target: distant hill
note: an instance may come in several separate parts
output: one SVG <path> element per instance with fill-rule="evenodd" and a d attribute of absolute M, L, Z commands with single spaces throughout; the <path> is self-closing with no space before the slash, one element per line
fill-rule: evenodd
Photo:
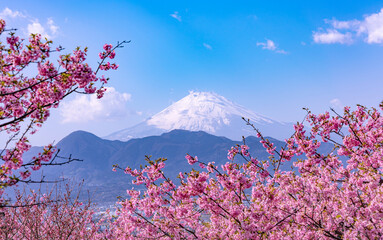
<path fill-rule="evenodd" d="M 78 182 L 84 179 L 85 189 L 89 189 L 93 195 L 94 200 L 100 202 L 114 202 L 117 195 L 125 195 L 126 189 L 132 187 L 130 178 L 120 171 L 112 172 L 112 165 L 117 164 L 123 168 L 129 166 L 133 168 L 139 168 L 140 165 L 145 165 L 145 155 L 152 155 L 152 160 L 162 157 L 167 158 L 166 165 L 164 171 L 166 175 L 175 180 L 178 173 L 188 171 L 197 166 L 190 166 L 184 157 L 187 153 L 193 156 L 198 156 L 199 160 L 206 162 L 214 161 L 219 166 L 227 162 L 227 152 L 231 147 L 243 143 L 238 141 L 234 141 L 224 137 L 218 137 L 202 131 L 195 132 L 183 130 L 172 130 L 174 131 L 157 136 L 146 137 L 137 139 L 132 139 L 126 142 L 106 140 L 84 131 L 77 131 L 72 133 L 60 141 L 57 146 L 60 150 L 60 156 L 72 157 L 82 159 L 82 162 L 73 162 L 67 165 L 44 168 L 44 175 L 46 175 L 46 179 L 56 179 L 63 176 L 69 179 L 73 179 Z M 250 148 L 250 153 L 260 159 L 264 159 L 269 156 L 260 143 L 258 138 L 251 136 L 246 139 L 246 143 Z M 27 159 L 30 158 L 42 149 L 34 147 L 34 148 L 23 156 Z M 273 138 L 269 138 L 278 148 L 284 145 L 284 143 Z M 321 151 L 328 151 L 332 149 L 332 144 L 324 144 Z M 290 169 L 292 162 L 288 162 L 282 168 L 286 170 Z M 42 173 L 40 171 L 33 174 L 34 178 L 40 177 Z"/>

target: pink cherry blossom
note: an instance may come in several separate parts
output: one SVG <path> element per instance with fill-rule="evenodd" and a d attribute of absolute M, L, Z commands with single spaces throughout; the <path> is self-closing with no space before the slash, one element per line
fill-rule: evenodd
<path fill-rule="evenodd" d="M 113 239 L 157 238 L 164 239 L 323 239 L 381 239 L 383 235 L 383 188 L 382 184 L 383 154 L 383 130 L 382 103 L 379 110 L 360 107 L 353 111 L 346 107 L 344 114 L 332 116 L 328 113 L 316 115 L 309 112 L 307 119 L 312 129 L 307 129 L 300 123 L 295 126 L 295 133 L 286 141 L 286 145 L 278 151 L 270 140 L 266 139 L 258 131 L 259 140 L 271 157 L 263 159 L 258 159 L 250 155 L 249 146 L 244 145 L 232 147 L 228 152 L 228 162 L 219 168 L 212 162 L 206 164 L 199 160 L 201 169 L 189 172 L 186 177 L 180 172 L 180 184 L 176 184 L 157 168 L 154 161 L 140 170 L 130 170 L 126 172 L 135 178 L 136 183 L 145 185 L 145 191 L 128 190 L 129 197 L 121 202 L 115 219 L 108 230 L 108 238 Z M 336 144 L 331 152 L 322 153 L 317 150 L 321 144 L 318 138 Z M 282 171 L 280 167 L 298 156 L 298 160 L 294 162 L 295 170 Z M 197 160 L 188 154 L 186 158 L 189 164 L 194 164 Z M 156 170 L 161 177 L 152 178 L 147 172 L 154 176 Z M 231 161 L 240 156 L 239 161 Z M 337 141 L 335 135 L 342 141 Z"/>
<path fill-rule="evenodd" d="M 119 43 L 114 47 L 109 44 L 104 45 L 104 51 L 100 53 L 102 60 L 97 69 L 93 70 L 86 61 L 88 48 L 76 48 L 72 53 L 60 55 L 57 60 L 51 60 L 50 53 L 54 51 L 60 52 L 64 50 L 61 46 L 52 50 L 52 41 L 42 39 L 40 34 L 31 34 L 27 43 L 13 32 L 9 32 L 9 36 L 6 37 L 6 43 L 0 43 L 1 58 L 0 83 L 0 130 L 10 138 L 14 144 L 5 146 L 1 157 L 0 172 L 0 188 L 11 186 L 18 182 L 20 178 L 24 180 L 30 176 L 28 169 L 37 170 L 45 163 L 51 160 L 56 149 L 50 145 L 46 146 L 43 152 L 34 157 L 31 162 L 25 162 L 22 155 L 32 147 L 28 142 L 29 134 L 35 134 L 49 117 L 51 108 L 57 108 L 62 100 L 73 93 L 78 92 L 89 94 L 97 93 L 98 98 L 102 97 L 106 89 L 103 85 L 109 80 L 103 76 L 98 78 L 97 74 L 99 70 L 117 69 L 118 65 L 105 61 L 108 56 L 111 60 L 115 55 L 115 49 L 121 47 L 125 42 Z M 0 34 L 6 34 L 5 21 L 0 18 Z M 37 70 L 35 75 L 25 74 L 26 69 L 30 70 L 34 68 Z"/>

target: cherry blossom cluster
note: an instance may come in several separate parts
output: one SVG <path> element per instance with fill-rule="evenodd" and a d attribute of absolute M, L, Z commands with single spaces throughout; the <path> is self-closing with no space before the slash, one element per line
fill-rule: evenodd
<path fill-rule="evenodd" d="M 0 132 L 9 140 L 6 145 L 2 147 L 0 167 L 0 196 L 5 187 L 16 184 L 20 179 L 27 179 L 30 175 L 30 170 L 38 170 L 41 166 L 41 162 L 48 162 L 56 149 L 50 145 L 45 148 L 44 152 L 34 158 L 31 163 L 24 162 L 22 155 L 32 147 L 28 142 L 28 134 L 34 134 L 37 130 L 49 117 L 51 108 L 57 108 L 62 100 L 69 95 L 78 92 L 89 94 L 96 93 L 98 98 L 102 97 L 106 89 L 104 85 L 110 79 L 96 76 L 99 70 L 105 71 L 118 68 L 117 64 L 107 61 L 115 57 L 115 49 L 121 47 L 125 42 L 118 43 L 115 47 L 109 44 L 105 45 L 103 50 L 100 54 L 100 60 L 97 70 L 93 70 L 86 62 L 88 48 L 82 49 L 78 48 L 69 54 L 63 54 L 59 56 L 56 62 L 52 60 L 51 52 L 62 52 L 63 48 L 59 47 L 55 49 L 52 48 L 52 41 L 42 39 L 41 34 L 31 34 L 27 43 L 13 32 L 6 29 L 5 21 L 0 18 L 0 34 L 6 39 L 5 43 L 0 43 Z M 17 172 L 22 166 L 26 167 L 21 171 Z M 31 74 L 34 68 L 37 74 Z"/>
<path fill-rule="evenodd" d="M 310 129 L 299 123 L 295 127 L 295 133 L 286 140 L 286 145 L 279 150 L 259 133 L 260 141 L 271 156 L 266 159 L 258 159 L 251 156 L 247 145 L 235 146 L 228 151 L 228 162 L 220 167 L 212 163 L 204 163 L 188 154 L 186 158 L 190 165 L 200 164 L 201 168 L 185 174 L 179 173 L 179 184 L 166 177 L 163 171 L 164 161 L 150 161 L 146 167 L 133 170 L 128 167 L 126 173 L 134 177 L 134 184 L 143 185 L 145 190 L 131 189 L 127 191 L 129 197 L 121 202 L 115 219 L 108 230 L 108 238 L 115 239 L 157 238 L 162 239 L 379 239 L 383 238 L 383 126 L 383 102 L 378 109 L 359 106 L 353 111 L 346 107 L 343 114 L 314 114 L 308 111 L 307 120 L 311 127 Z M 333 150 L 325 153 L 317 151 L 323 141 L 334 144 Z M 299 159 L 294 161 L 294 169 L 290 171 L 282 171 L 280 167 L 293 159 Z M 232 161 L 239 156 L 243 161 Z"/>
<path fill-rule="evenodd" d="M 16 201 L 5 207 L 0 207 L 0 239 L 79 239 L 106 239 L 101 231 L 102 227 L 103 221 L 98 219 L 90 203 L 86 203 L 80 202 L 76 196 L 73 196 L 72 190 L 68 190 L 64 193 L 59 192 L 58 196 L 53 195 L 53 191 L 43 194 L 40 191 L 28 193 L 17 193 Z"/>

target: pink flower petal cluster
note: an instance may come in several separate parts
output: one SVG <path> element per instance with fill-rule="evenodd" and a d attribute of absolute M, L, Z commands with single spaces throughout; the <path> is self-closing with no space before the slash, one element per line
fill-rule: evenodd
<path fill-rule="evenodd" d="M 129 197 L 121 202 L 115 220 L 109 228 L 108 237 L 114 239 L 156 238 L 163 239 L 381 239 L 383 235 L 383 130 L 383 102 L 379 109 L 359 107 L 353 112 L 347 107 L 342 115 L 332 116 L 328 113 L 316 115 L 309 113 L 307 120 L 312 128 L 306 131 L 303 124 L 296 124 L 294 136 L 286 140 L 286 145 L 279 150 L 259 133 L 260 140 L 271 157 L 263 159 L 252 158 L 247 145 L 232 147 L 228 153 L 229 161 L 240 155 L 241 161 L 230 161 L 219 168 L 214 163 L 202 164 L 200 171 L 194 170 L 185 175 L 180 173 L 180 183 L 176 184 L 165 176 L 155 161 L 141 169 L 127 171 L 145 186 L 144 190 L 128 190 Z M 317 139 L 334 143 L 334 150 L 325 153 L 318 151 L 321 142 Z M 282 166 L 293 159 L 297 159 L 294 163 L 295 169 L 288 171 L 282 171 Z M 162 178 L 145 176 L 145 181 L 140 181 L 144 173 L 155 175 L 155 170 Z M 195 163 L 196 159 L 186 154 L 186 158 L 190 164 Z"/>
<path fill-rule="evenodd" d="M 115 56 L 115 49 L 122 46 L 123 42 L 114 47 L 107 43 L 99 56 L 103 56 L 97 70 L 93 70 L 86 62 L 87 48 L 83 49 L 77 48 L 72 53 L 59 55 L 58 60 L 52 61 L 50 56 L 52 52 L 63 52 L 62 46 L 52 50 L 52 41 L 42 39 L 41 34 L 31 34 L 27 43 L 12 31 L 8 31 L 4 20 L 0 19 L 0 35 L 9 33 L 5 42 L 0 42 L 0 130 L 5 138 L 9 138 L 8 144 L 2 147 L 0 169 L 0 189 L 12 185 L 23 179 L 30 177 L 28 169 L 39 170 L 42 162 L 47 162 L 51 159 L 55 149 L 50 145 L 45 148 L 44 152 L 33 158 L 31 162 L 24 162 L 23 155 L 31 147 L 28 141 L 28 135 L 36 132 L 38 128 L 49 118 L 51 108 L 57 108 L 62 100 L 71 94 L 78 92 L 89 94 L 96 93 L 98 98 L 102 97 L 106 89 L 103 85 L 108 82 L 108 78 L 96 76 L 99 70 L 117 69 L 117 65 L 106 61 L 107 57 L 112 60 Z M 26 167 L 22 171 L 18 172 L 21 167 Z M 36 74 L 29 74 L 35 69 Z"/>
<path fill-rule="evenodd" d="M 188 154 L 185 156 L 185 157 L 190 165 L 192 165 L 197 162 L 198 162 L 198 157 L 197 156 L 193 157 Z"/>
<path fill-rule="evenodd" d="M 103 220 L 95 221 L 96 214 L 91 208 L 91 204 L 82 203 L 72 195 L 69 189 L 68 192 L 62 193 L 57 196 L 51 192 L 44 194 L 40 192 L 32 192 L 29 194 L 17 193 L 16 202 L 13 203 L 11 207 L 0 208 L 0 215 L 1 219 L 0 224 L 0 239 L 106 239 L 104 233 L 100 231 L 103 225 Z"/>

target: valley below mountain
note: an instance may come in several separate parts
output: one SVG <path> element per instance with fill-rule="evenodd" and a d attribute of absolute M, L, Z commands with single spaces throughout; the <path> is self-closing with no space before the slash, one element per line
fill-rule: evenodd
<path fill-rule="evenodd" d="M 243 141 L 236 141 L 223 137 L 215 136 L 202 131 L 174 130 L 159 136 L 153 136 L 135 139 L 124 142 L 116 140 L 107 140 L 85 131 L 75 131 L 60 141 L 56 146 L 60 150 L 59 156 L 79 159 L 83 161 L 76 161 L 61 166 L 45 167 L 33 173 L 32 178 L 37 181 L 44 175 L 46 180 L 66 179 L 74 186 L 83 181 L 82 199 L 89 197 L 92 201 L 104 206 L 115 203 L 118 196 L 125 197 L 127 189 L 133 188 L 140 190 L 141 186 L 132 185 L 132 178 L 126 174 L 122 170 L 112 171 L 113 165 L 117 164 L 123 169 L 129 166 L 133 169 L 146 165 L 145 156 L 151 156 L 152 161 L 158 158 L 166 158 L 164 174 L 178 184 L 177 175 L 181 172 L 188 172 L 193 169 L 200 170 L 198 164 L 190 166 L 185 158 L 186 153 L 196 157 L 205 163 L 214 162 L 219 167 L 228 161 L 227 156 L 228 151 L 232 146 L 241 145 Z M 263 160 L 267 159 L 269 155 L 259 141 L 260 139 L 250 135 L 245 140 L 246 144 L 250 147 L 249 151 L 253 157 Z M 24 159 L 30 159 L 43 149 L 40 147 L 34 147 L 24 155 Z M 324 153 L 332 150 L 333 144 L 322 144 L 320 151 Z M 276 139 L 268 138 L 278 149 L 286 144 Z M 282 165 L 281 170 L 290 170 L 294 159 Z M 240 156 L 233 161 L 243 162 Z"/>

